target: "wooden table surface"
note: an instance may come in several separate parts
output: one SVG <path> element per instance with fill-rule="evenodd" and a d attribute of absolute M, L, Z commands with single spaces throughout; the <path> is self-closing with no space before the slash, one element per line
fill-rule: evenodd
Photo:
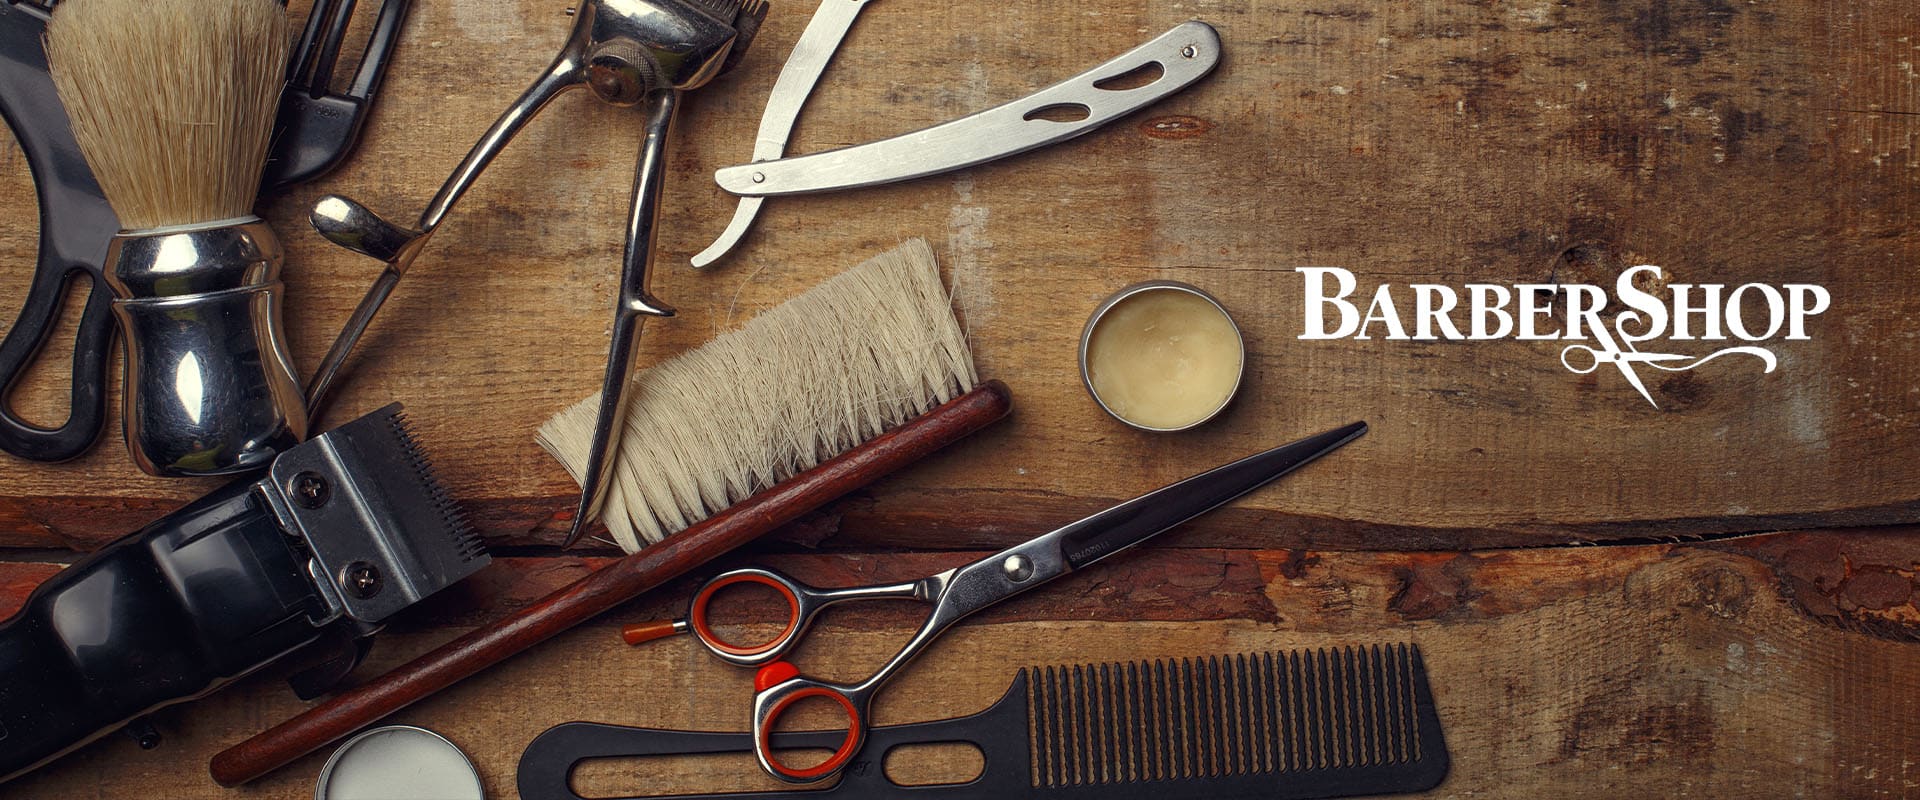
<path fill-rule="evenodd" d="M 907 237 L 928 237 L 953 285 L 984 373 L 1013 387 L 1014 418 L 731 559 L 778 564 L 822 583 L 911 576 L 944 567 L 1259 447 L 1358 418 L 1373 424 L 1365 440 L 1125 560 L 995 610 L 951 633 L 880 699 L 881 724 L 969 713 L 997 697 L 1020 666 L 1408 640 L 1425 650 L 1455 767 L 1436 797 L 1920 795 L 1920 611 L 1914 601 L 1920 542 L 1920 295 L 1913 273 L 1920 260 L 1920 10 L 1904 0 L 1481 0 L 1004 4 L 890 0 L 867 9 L 804 112 L 791 152 L 813 152 L 915 129 L 1010 99 L 1078 72 L 1189 18 L 1213 22 L 1225 41 L 1222 67 L 1198 86 L 1083 139 L 960 173 L 858 192 L 772 200 L 736 256 L 707 272 L 683 265 L 722 228 L 734 203 L 705 176 L 747 157 L 764 97 L 813 4 L 779 0 L 742 69 L 689 96 L 676 131 L 654 289 L 682 314 L 646 330 L 642 364 L 678 353 Z M 483 575 L 405 615 L 358 674 L 371 675 L 577 576 L 610 550 L 557 550 L 576 487 L 532 441 L 539 421 L 598 388 L 639 117 L 580 94 L 560 98 L 501 156 L 444 226 L 365 339 L 327 420 L 337 423 L 397 399 L 503 560 Z M 1660 264 L 1676 282 L 1818 282 L 1834 298 L 1803 341 L 1776 342 L 1773 373 L 1730 361 L 1650 378 L 1653 408 L 1616 374 L 1571 375 L 1553 342 L 1301 341 L 1301 266 L 1339 266 L 1375 283 L 1602 283 L 1635 264 Z M 418 0 L 361 149 L 337 172 L 264 207 L 287 244 L 288 319 L 296 362 L 313 366 L 378 265 L 323 243 L 301 220 L 320 193 L 344 192 L 400 220 L 414 215 L 481 131 L 553 56 L 570 23 L 557 0 Z M 688 594 L 684 580 L 395 717 L 442 731 L 471 752 L 494 797 L 510 797 L 517 754 L 540 729 L 571 719 L 723 730 L 745 725 L 747 677 L 679 641 L 628 650 L 613 637 L 617 624 L 671 612 Z M 1104 416 L 1080 387 L 1073 348 L 1088 311 L 1115 288 L 1155 277 L 1186 280 L 1217 294 L 1244 328 L 1251 353 L 1243 393 L 1223 418 L 1188 434 L 1142 434 Z M 215 484 L 140 476 L 111 424 L 100 447 L 67 465 L 0 459 L 0 583 L 10 603 L 74 555 L 136 528 Z M 321 762 L 313 756 L 239 792 L 206 780 L 206 757 L 301 708 L 272 673 L 157 718 L 170 740 L 152 752 L 116 736 L 3 789 L 10 796 L 304 797 Z M 815 671 L 862 675 L 918 624 L 910 609 L 863 610 L 834 617 L 800 658 Z M 750 785 L 744 760 L 604 769 L 586 779 L 606 791 Z M 60 419 L 68 330 L 16 399 L 46 423 Z M 0 297 L 22 297 L 37 231 L 21 221 L 0 232 Z M 0 153 L 0 199 L 25 214 L 34 200 L 23 160 Z"/>

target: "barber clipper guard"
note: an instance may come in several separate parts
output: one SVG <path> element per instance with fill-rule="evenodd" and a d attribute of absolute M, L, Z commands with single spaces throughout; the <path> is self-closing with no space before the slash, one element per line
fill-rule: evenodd
<path fill-rule="evenodd" d="M 276 457 L 263 476 L 230 484 L 106 547 L 46 580 L 13 617 L 0 624 L 0 780 L 10 779 L 125 725 L 139 726 L 143 716 L 159 708 L 199 697 L 298 651 L 318 664 L 292 678 L 302 696 L 318 695 L 356 664 L 370 637 L 396 612 L 482 568 L 491 560 L 408 431 L 397 403 L 297 445 Z"/>

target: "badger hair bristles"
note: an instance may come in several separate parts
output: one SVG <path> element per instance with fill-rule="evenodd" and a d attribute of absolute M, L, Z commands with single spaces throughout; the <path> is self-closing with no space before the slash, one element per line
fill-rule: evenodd
<path fill-rule="evenodd" d="M 273 0 L 62 0 L 54 7 L 45 39 L 50 74 L 69 117 L 75 138 L 123 228 L 134 231 L 251 216 L 268 150 L 290 47 L 286 10 Z"/>

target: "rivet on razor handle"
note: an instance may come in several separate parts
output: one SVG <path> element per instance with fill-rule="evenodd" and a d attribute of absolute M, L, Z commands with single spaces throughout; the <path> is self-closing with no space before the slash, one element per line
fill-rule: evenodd
<path fill-rule="evenodd" d="M 576 11 L 573 32 L 555 61 L 487 131 L 428 205 L 413 229 L 393 224 L 353 200 L 335 195 L 321 199 L 309 218 L 316 229 L 330 241 L 388 264 L 324 359 L 308 389 L 309 406 L 318 407 L 358 338 L 438 225 L 492 159 L 535 114 L 561 92 L 584 85 L 605 102 L 620 106 L 645 105 L 646 125 L 638 164 L 603 397 L 579 508 L 566 543 L 575 542 L 600 503 L 623 417 L 628 370 L 644 316 L 670 317 L 674 311 L 645 289 L 664 169 L 664 148 L 680 92 L 700 87 L 733 66 L 749 44 L 767 10 L 763 0 L 585 0 Z"/>
<path fill-rule="evenodd" d="M 789 133 L 809 94 L 867 0 L 824 0 L 800 38 L 768 97 L 750 162 L 717 170 L 715 180 L 722 189 L 741 198 L 733 217 L 716 240 L 690 260 L 696 269 L 720 260 L 742 240 L 767 197 L 868 187 L 948 172 L 1008 157 L 1083 135 L 1185 89 L 1207 75 L 1219 62 L 1223 50 L 1217 32 L 1205 22 L 1191 20 L 1086 72 L 1016 100 L 942 124 L 882 140 L 801 156 L 783 157 Z"/>

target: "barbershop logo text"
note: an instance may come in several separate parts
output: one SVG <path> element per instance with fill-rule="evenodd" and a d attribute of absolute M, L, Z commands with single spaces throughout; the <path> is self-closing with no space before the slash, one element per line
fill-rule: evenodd
<path fill-rule="evenodd" d="M 1819 285 L 1746 283 L 1730 289 L 1722 284 L 1669 284 L 1670 301 L 1634 286 L 1636 276 L 1660 277 L 1658 266 L 1642 265 L 1623 271 L 1613 286 L 1613 298 L 1626 307 L 1608 324 L 1600 317 L 1610 300 L 1603 287 L 1585 284 L 1465 284 L 1464 294 L 1446 285 L 1412 284 L 1398 297 L 1389 283 L 1378 286 L 1363 313 L 1354 299 L 1356 280 L 1350 271 L 1338 268 L 1296 268 L 1304 278 L 1306 296 L 1303 339 L 1472 340 L 1504 339 L 1591 342 L 1564 346 L 1560 355 L 1563 367 L 1584 375 L 1611 363 L 1650 404 L 1657 405 L 1636 369 L 1642 366 L 1672 372 L 1689 370 L 1724 356 L 1748 356 L 1760 361 L 1766 374 L 1776 369 L 1776 356 L 1768 349 L 1752 344 L 1727 346 L 1699 356 L 1641 350 L 1637 345 L 1661 338 L 1670 342 L 1765 342 L 1773 339 L 1806 340 L 1806 320 L 1825 311 L 1832 302 L 1828 291 Z M 1564 303 L 1565 323 L 1559 330 L 1541 331 L 1540 319 L 1556 316 L 1556 305 Z"/>

